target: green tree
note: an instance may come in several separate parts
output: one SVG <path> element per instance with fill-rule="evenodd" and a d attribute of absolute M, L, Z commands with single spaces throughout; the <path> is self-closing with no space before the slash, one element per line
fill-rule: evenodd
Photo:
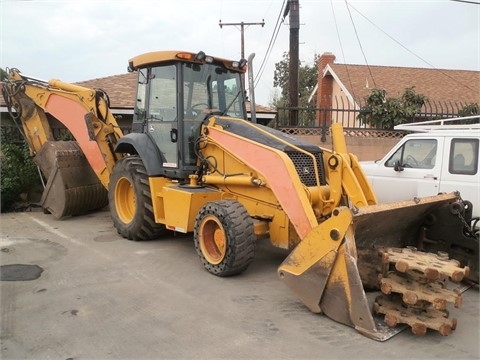
<path fill-rule="evenodd" d="M 458 112 L 458 116 L 463 117 L 469 116 L 480 115 L 480 105 L 477 103 L 471 103 L 466 105 Z"/>
<path fill-rule="evenodd" d="M 385 89 L 373 89 L 370 95 L 365 98 L 365 104 L 362 108 L 358 117 L 361 122 L 376 128 L 392 130 L 396 125 L 414 121 L 415 115 L 419 113 L 422 107 L 428 99 L 423 95 L 416 92 L 413 87 L 407 87 L 401 97 L 388 97 Z"/>
<path fill-rule="evenodd" d="M 284 107 L 289 106 L 289 56 L 288 52 L 283 52 L 283 59 L 279 62 L 275 64 L 274 79 L 273 87 L 278 87 L 281 89 L 280 96 L 274 99 L 272 105 L 276 107 Z M 318 68 L 317 64 L 319 56 L 315 53 L 313 66 L 307 64 L 299 66 L 299 107 L 308 107 L 308 98 L 316 85 L 318 80 Z"/>

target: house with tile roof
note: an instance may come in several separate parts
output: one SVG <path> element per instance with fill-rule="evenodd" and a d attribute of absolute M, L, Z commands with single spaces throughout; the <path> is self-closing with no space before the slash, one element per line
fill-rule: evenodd
<path fill-rule="evenodd" d="M 335 63 L 335 55 L 331 53 L 325 53 L 320 56 L 318 63 L 318 81 L 316 89 L 317 108 L 324 109 L 334 109 L 338 108 L 359 110 L 365 102 L 365 98 L 376 88 L 385 89 L 388 97 L 401 97 L 407 87 L 414 87 L 414 91 L 429 98 L 421 111 L 429 114 L 448 117 L 455 116 L 464 106 L 474 103 L 480 104 L 480 71 L 434 69 L 385 66 L 375 66 L 344 64 Z M 329 111 L 329 121 L 335 122 L 335 111 Z"/>

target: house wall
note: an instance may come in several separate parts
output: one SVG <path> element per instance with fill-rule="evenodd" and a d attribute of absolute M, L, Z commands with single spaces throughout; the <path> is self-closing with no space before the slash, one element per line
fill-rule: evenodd
<path fill-rule="evenodd" d="M 333 77 L 332 88 L 332 94 L 331 92 L 332 102 L 331 106 L 332 110 L 332 114 L 331 119 L 332 123 L 339 122 L 345 127 L 360 128 L 362 124 L 357 119 L 358 112 L 357 112 L 355 107 L 355 103 L 351 103 L 339 84 Z"/>

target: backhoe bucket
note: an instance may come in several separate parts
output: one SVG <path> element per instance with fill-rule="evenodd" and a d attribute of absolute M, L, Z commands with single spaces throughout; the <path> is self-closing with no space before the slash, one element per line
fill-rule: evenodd
<path fill-rule="evenodd" d="M 41 200 L 40 205 L 51 213 L 58 219 L 69 216 L 81 214 L 104 207 L 108 204 L 108 196 L 107 191 L 96 176 L 78 145 L 75 141 L 53 141 L 51 142 L 46 142 L 35 156 L 34 161 L 39 167 L 47 181 Z"/>
<path fill-rule="evenodd" d="M 354 327 L 363 334 L 375 340 L 384 341 L 396 334 L 387 326 L 379 323 L 378 319 L 372 315 L 373 304 L 369 304 L 364 288 L 379 289 L 381 276 L 386 275 L 389 264 L 388 255 L 382 255 L 385 249 L 400 248 L 416 246 L 421 239 L 422 225 L 427 215 L 442 206 L 454 202 L 458 199 L 456 194 L 446 194 L 436 196 L 388 204 L 366 206 L 359 209 L 351 210 L 345 207 L 336 208 L 331 217 L 312 230 L 295 248 L 278 268 L 279 276 L 293 291 L 312 312 L 321 312 L 336 321 Z M 468 268 L 458 270 L 458 275 L 453 275 L 457 270 L 456 265 L 449 275 L 460 281 L 468 272 Z M 414 262 L 416 254 L 412 252 L 407 255 L 413 258 L 401 263 Z M 408 264 L 403 269 L 408 271 Z M 435 266 L 443 267 L 443 263 Z"/>

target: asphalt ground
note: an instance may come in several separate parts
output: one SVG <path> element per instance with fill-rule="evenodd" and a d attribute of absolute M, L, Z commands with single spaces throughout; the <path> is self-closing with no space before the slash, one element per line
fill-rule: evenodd
<path fill-rule="evenodd" d="M 384 343 L 371 340 L 352 329 L 322 315 L 310 313 L 277 277 L 276 269 L 287 254 L 270 246 L 268 239 L 259 243 L 253 264 L 241 275 L 228 278 L 218 278 L 205 271 L 195 251 L 191 235 L 173 235 L 165 239 L 146 242 L 133 242 L 121 238 L 114 229 L 107 210 L 60 221 L 40 211 L 0 214 L 0 258 L 2 267 L 1 296 L 1 359 L 318 359 L 480 359 L 479 317 L 480 307 L 478 285 L 463 293 L 463 303 L 460 309 L 451 309 L 451 316 L 458 319 L 458 328 L 446 337 L 430 331 L 423 337 L 414 336 L 408 328 Z M 25 268 L 11 268 L 6 265 L 31 265 Z"/>

